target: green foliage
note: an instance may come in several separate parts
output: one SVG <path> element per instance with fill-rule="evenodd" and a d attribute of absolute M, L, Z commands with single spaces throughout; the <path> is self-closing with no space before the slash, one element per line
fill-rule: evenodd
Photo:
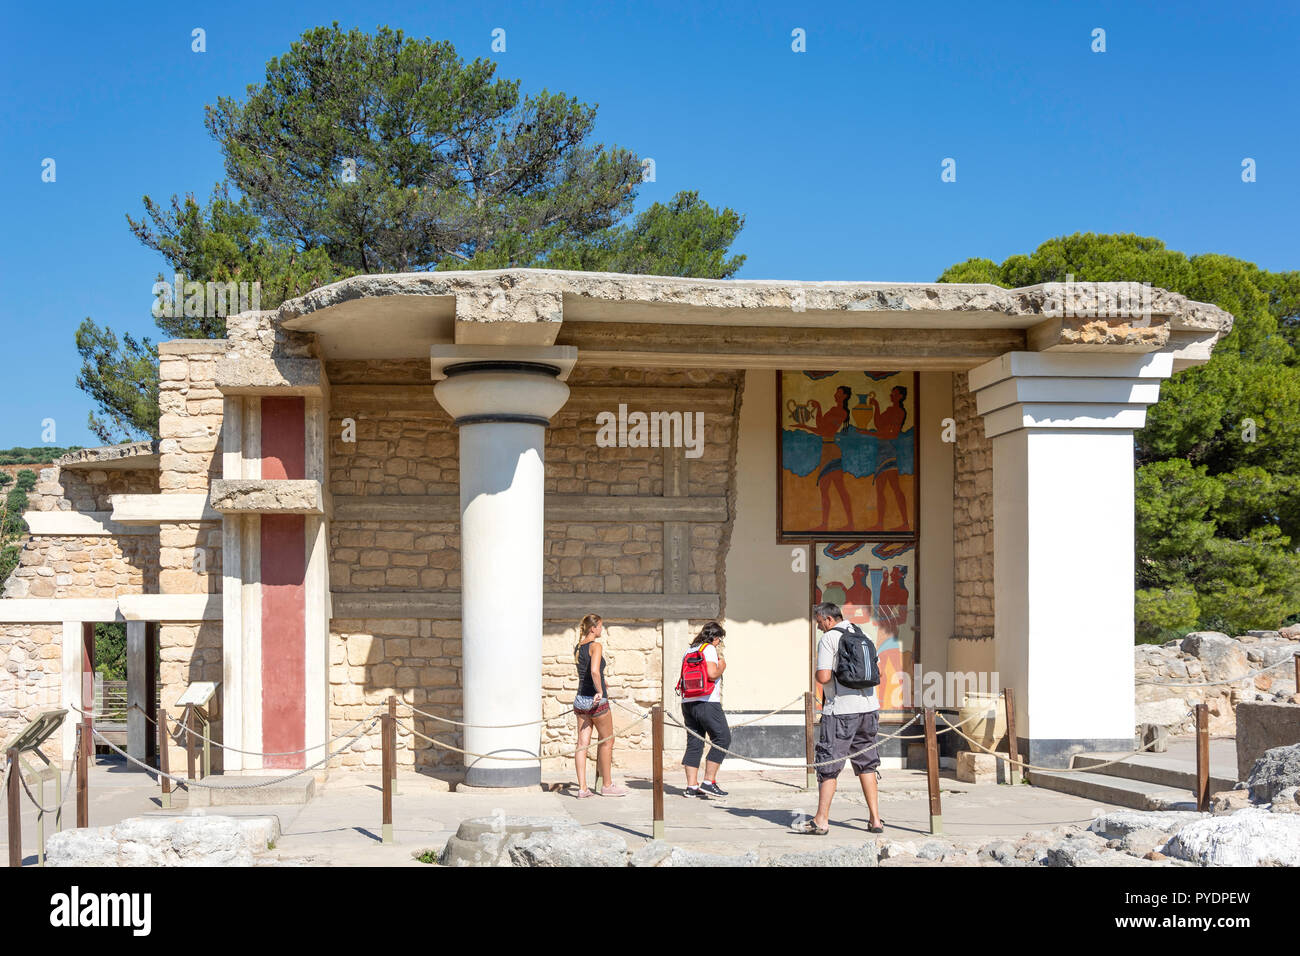
<path fill-rule="evenodd" d="M 1136 434 L 1136 612 L 1138 637 L 1150 641 L 1192 626 L 1237 632 L 1256 627 L 1272 628 L 1300 613 L 1300 557 L 1292 543 L 1300 540 L 1300 294 L 1300 272 L 1269 273 L 1247 262 L 1217 253 L 1188 257 L 1149 237 L 1087 234 L 1051 238 L 1030 255 L 1013 255 L 999 265 L 987 259 L 971 259 L 947 269 L 939 282 L 987 282 L 1013 287 L 1063 280 L 1144 282 L 1220 306 L 1234 315 L 1234 329 L 1218 343 L 1210 363 L 1174 374 L 1161 388 L 1160 401 L 1148 410 L 1146 427 Z"/>
<path fill-rule="evenodd" d="M 178 272 L 193 282 L 260 282 L 260 308 L 268 309 L 319 286 L 356 274 L 462 268 L 544 267 L 720 278 L 733 275 L 745 259 L 727 252 L 744 222 L 732 209 L 714 210 L 692 192 L 681 192 L 666 205 L 657 203 L 628 223 L 641 179 L 641 163 L 631 151 L 592 142 L 597 109 L 555 92 L 521 96 L 519 81 L 496 79 L 494 62 L 461 60 L 451 43 L 414 39 L 384 26 L 372 34 L 334 26 L 310 29 L 266 66 L 265 82 L 248 86 L 244 99 L 222 97 L 206 109 L 205 124 L 223 152 L 227 182 L 218 184 L 204 206 L 191 195 L 161 204 L 145 195 L 143 218 L 126 217 L 134 236 L 166 260 L 165 282 Z M 83 365 L 77 384 L 96 402 L 89 426 L 103 442 L 157 435 L 157 352 L 149 338 L 120 337 L 87 318 L 76 334 Z M 166 338 L 210 338 L 225 335 L 223 316 L 155 318 Z"/>
<path fill-rule="evenodd" d="M 106 681 L 121 681 L 127 679 L 126 626 L 124 622 L 104 622 L 95 624 L 95 670 L 103 674 Z"/>
<path fill-rule="evenodd" d="M 31 464 L 49 464 L 65 454 L 78 450 L 81 446 L 60 447 L 49 445 L 26 447 L 17 446 L 7 449 L 0 449 L 0 465 Z M 0 478 L 0 484 L 6 484 L 4 480 Z"/>
<path fill-rule="evenodd" d="M 8 491 L 0 505 L 0 586 L 6 580 L 18 564 L 21 552 L 21 540 L 28 530 L 22 516 L 28 506 L 27 493 L 34 490 L 38 475 L 33 471 L 25 469 L 19 471 L 13 488 Z"/>

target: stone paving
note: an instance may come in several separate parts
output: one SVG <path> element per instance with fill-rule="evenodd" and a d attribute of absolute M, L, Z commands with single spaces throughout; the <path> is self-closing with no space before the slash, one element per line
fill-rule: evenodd
<path fill-rule="evenodd" d="M 555 766 L 543 773 L 548 790 L 449 792 L 446 780 L 403 772 L 393 802 L 395 846 L 380 843 L 381 803 L 378 774 L 372 771 L 334 771 L 317 786 L 317 796 L 306 805 L 213 807 L 196 812 L 242 817 L 275 815 L 283 833 L 267 860 L 306 865 L 424 865 L 413 859 L 422 849 L 440 851 L 463 819 L 496 814 L 546 816 L 569 814 L 583 826 L 618 834 L 633 851 L 651 838 L 651 794 L 647 761 L 628 754 L 626 764 L 616 768 L 616 776 L 633 791 L 628 797 L 575 799 L 571 767 Z M 848 771 L 841 777 L 828 836 L 810 838 L 789 829 L 797 814 L 812 814 L 816 795 L 803 789 L 804 773 L 799 770 L 723 773 L 719 780 L 730 796 L 706 801 L 683 798 L 680 767 L 666 770 L 666 842 L 704 852 L 730 854 L 819 849 L 868 841 L 866 806 L 856 779 Z M 1066 825 L 1086 826 L 1106 804 L 1024 785 L 965 784 L 945 772 L 941 778 L 944 836 L 971 845 L 995 839 L 1015 840 L 1028 832 Z M 133 816 L 184 812 L 185 794 L 177 794 L 171 812 L 160 808 L 157 787 L 144 773 L 126 770 L 120 761 L 100 758 L 91 775 L 90 825 L 103 826 Z M 881 783 L 881 814 L 888 828 L 879 840 L 920 841 L 929 836 L 927 791 L 924 771 L 886 770 Z M 35 813 L 28 803 L 23 812 L 25 861 L 35 863 Z M 75 823 L 75 793 L 67 798 L 65 822 Z"/>

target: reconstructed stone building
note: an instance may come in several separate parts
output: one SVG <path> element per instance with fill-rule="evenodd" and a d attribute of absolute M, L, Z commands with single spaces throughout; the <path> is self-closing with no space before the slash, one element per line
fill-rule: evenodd
<path fill-rule="evenodd" d="M 10 726 L 48 707 L 88 704 L 94 621 L 127 621 L 133 698 L 132 749 L 145 748 L 152 644 L 159 645 L 162 706 L 170 708 L 191 681 L 220 681 L 214 737 L 245 751 L 306 753 L 262 758 L 225 753 L 224 772 L 301 767 L 324 756 L 320 745 L 395 694 L 419 708 L 482 726 L 546 720 L 538 727 L 460 731 L 421 718 L 418 729 L 471 752 L 514 756 L 563 752 L 573 742 L 574 622 L 588 611 L 605 617 L 612 689 L 639 709 L 672 695 L 681 653 L 700 624 L 716 617 L 728 628 L 725 703 L 731 713 L 767 713 L 810 688 L 812 635 L 808 615 L 817 563 L 870 547 L 913 556 L 895 578 L 862 575 L 860 586 L 909 594 L 907 663 L 926 672 L 995 673 L 1018 692 L 1017 728 L 1031 761 L 1063 763 L 1074 750 L 1130 747 L 1133 730 L 1133 435 L 1169 374 L 1205 360 L 1232 317 L 1179 295 L 1148 289 L 1142 314 L 1114 307 L 1128 290 L 1105 284 L 1086 288 L 704 280 L 520 270 L 356 277 L 315 291 L 276 310 L 233 316 L 225 339 L 160 345 L 160 442 L 75 452 L 43 472 L 27 518 L 32 534 L 0 601 L 1 702 Z M 823 532 L 792 536 L 781 530 L 783 447 L 830 448 L 850 409 L 818 439 L 784 437 L 828 418 L 777 399 L 782 373 L 804 371 L 813 388 L 826 369 L 863 374 L 857 432 L 901 449 L 863 417 L 872 380 L 909 375 L 907 464 L 876 461 L 877 488 L 895 468 L 916 511 L 905 531 L 883 528 L 884 491 L 876 511 L 879 531 L 841 536 L 826 522 L 836 504 L 838 458 L 803 480 L 823 501 Z M 801 713 L 774 716 L 737 735 L 738 750 L 801 756 Z M 470 783 L 507 786 L 538 779 L 536 762 L 466 758 Z M 626 422 L 637 412 L 704 429 L 695 442 L 640 441 Z M 461 756 L 400 735 L 399 760 L 422 767 L 462 765 Z M 343 765 L 379 762 L 375 738 L 336 760 Z M 629 746 L 649 743 L 644 723 Z"/>

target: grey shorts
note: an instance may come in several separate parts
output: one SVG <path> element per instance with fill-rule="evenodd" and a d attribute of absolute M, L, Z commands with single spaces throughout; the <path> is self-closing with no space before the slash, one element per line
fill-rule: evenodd
<path fill-rule="evenodd" d="M 878 731 L 879 711 L 865 713 L 842 715 L 822 715 L 819 736 L 815 749 L 815 762 L 833 761 L 815 768 L 819 781 L 837 777 L 843 768 L 845 760 L 852 755 L 851 764 L 855 773 L 859 775 L 876 770 L 880 764 L 878 749 L 875 745 Z"/>

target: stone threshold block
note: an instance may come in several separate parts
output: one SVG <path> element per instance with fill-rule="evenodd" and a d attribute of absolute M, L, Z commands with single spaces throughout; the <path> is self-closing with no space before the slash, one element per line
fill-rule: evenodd
<path fill-rule="evenodd" d="M 273 359 L 236 353 L 226 355 L 218 361 L 215 374 L 215 387 L 226 395 L 321 396 L 327 387 L 322 363 L 316 359 L 279 357 Z"/>
<path fill-rule="evenodd" d="M 321 515 L 326 514 L 325 497 L 321 483 L 317 480 L 221 479 L 212 481 L 210 501 L 213 509 L 221 514 L 288 514 Z"/>
<path fill-rule="evenodd" d="M 117 600 L 121 616 L 128 621 L 174 622 L 220 621 L 222 617 L 221 594 L 138 594 L 134 595 L 120 595 Z"/>
<path fill-rule="evenodd" d="M 111 520 L 124 525 L 150 525 L 165 522 L 185 522 L 220 521 L 221 515 L 209 506 L 207 494 L 121 494 L 112 496 Z"/>

